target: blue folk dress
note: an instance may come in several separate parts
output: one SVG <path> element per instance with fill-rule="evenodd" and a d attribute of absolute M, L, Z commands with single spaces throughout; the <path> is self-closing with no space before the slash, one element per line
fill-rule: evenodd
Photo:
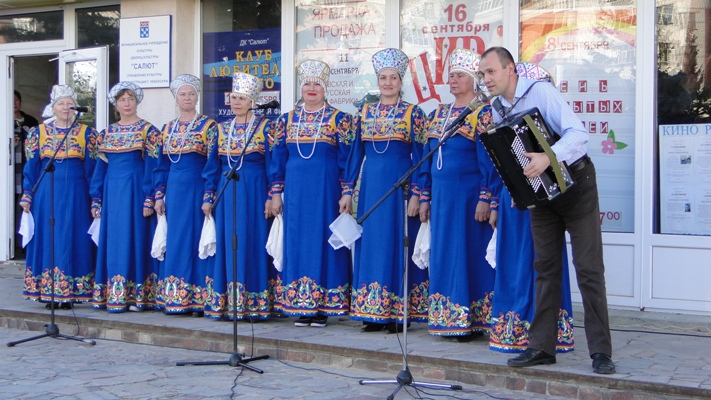
<path fill-rule="evenodd" d="M 163 126 L 159 166 L 154 171 L 153 178 L 157 189 L 156 200 L 164 199 L 167 225 L 167 232 L 165 257 L 161 264 L 158 279 L 157 305 L 167 314 L 178 314 L 204 311 L 206 294 L 205 285 L 212 258 L 202 259 L 198 257 L 198 248 L 205 216 L 201 209 L 204 200 L 214 196 L 214 192 L 206 190 L 202 174 L 218 131 L 217 122 L 204 115 L 197 115 L 194 121 L 172 121 Z"/>
<path fill-rule="evenodd" d="M 45 302 L 51 301 L 53 276 L 55 302 L 89 302 L 94 281 L 94 264 L 95 246 L 87 232 L 91 224 L 89 183 L 96 164 L 97 152 L 96 144 L 97 132 L 92 128 L 81 124 L 75 125 L 72 129 L 56 127 L 52 121 L 32 128 L 25 141 L 27 163 L 23 170 L 23 195 L 21 201 L 32 203 L 31 211 L 35 222 L 35 234 L 27 246 L 23 298 Z M 51 179 L 54 179 L 54 274 L 50 277 L 52 258 L 50 250 L 51 231 L 50 224 L 50 197 Z M 65 135 L 70 135 L 62 145 L 54 163 L 55 171 L 45 175 L 34 194 L 32 190 Z"/>
<path fill-rule="evenodd" d="M 157 165 L 160 133 L 156 127 L 144 120 L 129 125 L 112 124 L 100 134 L 98 147 L 101 154 L 91 184 L 92 208 L 101 208 L 101 222 L 96 277 L 93 293 L 93 307 L 111 312 L 125 312 L 131 305 L 140 310 L 156 308 L 156 295 L 157 261 L 150 256 L 150 248 L 156 223 L 155 216 L 143 217 L 144 208 L 152 209 L 154 205 L 154 187 L 151 180 L 151 172 Z"/>
<path fill-rule="evenodd" d="M 272 123 L 267 119 L 257 119 L 252 128 L 249 124 L 238 124 L 231 120 L 223 122 L 220 126 L 218 139 L 212 149 L 203 173 L 207 190 L 219 193 L 227 181 L 226 175 L 236 166 L 239 179 L 229 181 L 213 213 L 215 220 L 217 236 L 216 253 L 214 257 L 214 267 L 208 273 L 206 288 L 207 292 L 205 316 L 216 319 L 234 318 L 233 299 L 233 253 L 232 240 L 233 234 L 237 234 L 236 287 L 237 296 L 235 304 L 237 319 L 268 319 L 273 313 L 275 280 L 270 280 L 270 269 L 276 277 L 276 271 L 271 265 L 265 246 L 267 242 L 269 223 L 264 217 L 265 203 L 269 198 L 270 185 L 267 176 L 267 166 L 270 160 L 269 136 Z M 236 230 L 232 220 L 236 214 Z M 213 202 L 214 198 L 207 198 L 206 202 Z M 243 151 L 244 157 L 238 161 Z"/>
<path fill-rule="evenodd" d="M 412 260 L 415 239 L 420 226 L 419 217 L 407 217 L 409 243 L 407 259 L 404 258 L 403 229 L 405 202 L 413 195 L 419 195 L 416 172 L 409 177 L 410 187 L 406 198 L 400 188 L 394 192 L 373 211 L 363 223 L 362 238 L 355 243 L 354 265 L 352 282 L 350 319 L 381 324 L 403 320 L 403 261 L 408 260 L 408 319 L 420 322 L 427 322 L 427 297 L 428 275 L 426 270 L 419 269 Z M 355 141 L 352 146 L 347 165 L 346 185 L 351 189 L 360 173 L 361 179 L 358 200 L 358 216 L 366 212 L 401 179 L 404 174 L 421 160 L 426 134 L 424 112 L 417 106 L 401 101 L 396 105 L 365 104 L 357 113 L 353 123 L 355 131 Z"/>
<path fill-rule="evenodd" d="M 492 236 L 493 230 L 488 222 L 477 222 L 474 217 L 478 201 L 490 202 L 489 177 L 493 164 L 477 136 L 492 120 L 491 107 L 482 105 L 466 118 L 466 122 L 420 169 L 421 202 L 431 201 L 430 221 L 431 233 L 429 304 L 428 328 L 430 334 L 440 336 L 465 336 L 475 332 L 489 332 L 495 273 L 485 259 L 486 247 Z M 455 108 L 447 104 L 440 106 L 430 114 L 428 125 L 428 140 L 424 150 L 426 154 L 437 145 L 446 127 L 459 116 L 465 108 Z"/>
<path fill-rule="evenodd" d="M 281 115 L 277 122 L 269 172 L 273 193 L 284 194 L 283 218 L 284 228 L 284 250 L 283 269 L 277 289 L 277 306 L 287 316 L 332 316 L 345 315 L 349 312 L 350 294 L 350 253 L 346 247 L 334 250 L 328 242 L 331 233 L 329 226 L 339 215 L 339 201 L 345 189 L 342 185 L 345 166 L 353 138 L 350 115 L 328 105 L 312 113 L 301 109 Z"/>
<path fill-rule="evenodd" d="M 505 186 L 501 191 L 497 232 L 497 242 L 495 296 L 493 302 L 492 321 L 489 344 L 491 349 L 502 352 L 513 353 L 525 351 L 528 345 L 528 331 L 535 312 L 535 280 L 536 276 L 533 266 L 535 256 L 528 209 L 524 211 L 511 207 L 511 197 Z M 569 274 L 566 249 L 563 255 L 563 268 L 562 303 L 559 311 L 558 332 L 556 347 L 557 352 L 566 352 L 574 350 L 573 318 Z"/>

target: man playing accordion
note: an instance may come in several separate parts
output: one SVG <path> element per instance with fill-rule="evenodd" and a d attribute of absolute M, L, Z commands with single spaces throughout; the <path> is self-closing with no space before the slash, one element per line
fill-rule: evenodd
<path fill-rule="evenodd" d="M 537 107 L 550 128 L 561 136 L 551 148 L 559 161 L 567 161 L 577 184 L 563 195 L 542 206 L 531 209 L 531 226 L 536 256 L 534 268 L 538 275 L 536 282 L 536 310 L 529 331 L 529 345 L 524 353 L 508 360 L 508 366 L 521 367 L 555 363 L 558 312 L 561 304 L 563 257 L 566 230 L 570 233 L 573 258 L 584 308 L 586 335 L 594 372 L 602 374 L 615 373 L 615 366 L 611 358 L 612 350 L 607 307 L 598 196 L 595 168 L 587 154 L 588 132 L 562 96 L 551 84 L 536 84 L 536 80 L 517 76 L 513 56 L 503 47 L 492 47 L 485 51 L 480 62 L 480 74 L 494 101 L 499 101 L 503 107 L 493 114 L 494 122 L 499 124 L 506 116 Z M 538 177 L 551 164 L 545 153 L 523 153 L 532 160 L 523 171 L 528 178 Z"/>

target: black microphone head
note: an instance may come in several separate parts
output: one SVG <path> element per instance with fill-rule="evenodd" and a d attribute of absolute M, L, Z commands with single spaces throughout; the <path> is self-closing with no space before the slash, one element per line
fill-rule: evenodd
<path fill-rule="evenodd" d="M 89 111 L 89 108 L 87 107 L 71 107 L 69 108 L 78 112 L 84 112 L 84 113 Z"/>
<path fill-rule="evenodd" d="M 267 103 L 262 105 L 261 107 L 272 109 L 274 108 L 278 108 L 280 105 L 279 101 L 275 100 L 272 100 Z"/>
<path fill-rule="evenodd" d="M 280 104 L 277 100 L 273 100 L 269 102 L 252 108 L 251 109 L 251 110 L 270 109 L 278 108 Z"/>

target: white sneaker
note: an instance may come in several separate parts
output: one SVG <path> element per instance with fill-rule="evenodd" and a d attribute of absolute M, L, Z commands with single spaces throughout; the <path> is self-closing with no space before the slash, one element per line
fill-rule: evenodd
<path fill-rule="evenodd" d="M 137 312 L 141 311 L 138 307 L 134 305 L 130 305 L 128 308 L 128 310 L 133 312 Z"/>

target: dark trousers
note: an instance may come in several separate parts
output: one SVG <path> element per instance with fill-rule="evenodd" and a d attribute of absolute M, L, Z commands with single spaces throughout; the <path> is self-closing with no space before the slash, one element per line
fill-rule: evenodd
<path fill-rule="evenodd" d="M 555 354 L 558 327 L 557 325 L 562 293 L 562 256 L 565 243 L 565 230 L 569 232 L 571 240 L 573 262 L 584 308 L 584 325 L 590 354 L 601 353 L 611 356 L 612 350 L 607 305 L 598 196 L 595 167 L 591 163 L 572 174 L 577 184 L 568 192 L 542 207 L 533 208 L 530 212 L 531 226 L 536 256 L 534 268 L 537 273 L 536 286 L 536 307 L 534 317 L 529 330 L 529 348 L 543 351 L 551 355 Z"/>

